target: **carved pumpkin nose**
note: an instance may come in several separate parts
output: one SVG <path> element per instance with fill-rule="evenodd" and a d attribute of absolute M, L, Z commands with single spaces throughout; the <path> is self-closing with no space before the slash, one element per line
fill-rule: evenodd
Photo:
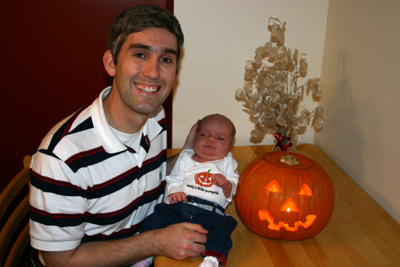
<path fill-rule="evenodd" d="M 293 212 L 299 212 L 299 210 L 292 197 L 290 197 L 283 205 L 280 210 L 282 211 Z"/>

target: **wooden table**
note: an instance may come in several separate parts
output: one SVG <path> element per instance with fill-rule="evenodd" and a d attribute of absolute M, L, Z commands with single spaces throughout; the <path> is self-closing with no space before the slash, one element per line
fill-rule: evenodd
<path fill-rule="evenodd" d="M 242 222 L 236 212 L 234 203 L 230 204 L 226 212 L 231 215 L 238 221 L 238 225 L 232 234 L 233 246 L 229 254 L 227 267 L 241 266 L 250 267 L 275 266 L 288 267 L 292 266 L 323 267 L 336 266 L 340 267 L 351 266 L 400 266 L 400 225 L 392 218 L 321 150 L 316 145 L 302 144 L 297 149 L 297 153 L 302 154 L 317 162 L 327 171 L 334 185 L 336 197 L 333 214 L 326 228 L 313 238 L 300 241 L 287 241 L 262 237 L 250 232 Z M 270 151 L 272 146 L 244 146 L 232 148 L 233 157 L 237 160 L 239 175 L 243 172 L 244 168 L 256 157 Z M 189 258 L 183 261 L 177 261 L 161 256 L 155 259 L 155 266 L 162 267 L 198 266 L 203 258 Z M 174 149 L 168 151 L 169 155 L 177 154 L 180 150 Z"/>

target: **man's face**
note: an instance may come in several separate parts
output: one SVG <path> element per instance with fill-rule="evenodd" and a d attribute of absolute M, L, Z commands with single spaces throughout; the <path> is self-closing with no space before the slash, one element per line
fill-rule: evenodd
<path fill-rule="evenodd" d="M 176 78 L 177 56 L 177 37 L 165 29 L 157 28 L 148 28 L 148 29 L 128 35 L 122 47 L 118 56 L 118 64 L 112 66 L 111 71 L 107 70 L 110 75 L 114 77 L 112 93 L 122 112 L 128 115 L 148 115 L 155 111 L 165 100 L 171 91 Z"/>

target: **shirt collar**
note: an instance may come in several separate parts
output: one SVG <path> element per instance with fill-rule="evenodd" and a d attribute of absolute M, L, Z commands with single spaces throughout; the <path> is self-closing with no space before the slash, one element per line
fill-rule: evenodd
<path fill-rule="evenodd" d="M 111 86 L 106 88 L 102 91 L 97 99 L 92 103 L 91 110 L 91 114 L 94 127 L 98 134 L 100 141 L 107 153 L 112 154 L 117 153 L 128 149 L 118 138 L 108 123 L 105 114 L 103 106 L 103 99 L 109 94 L 111 90 Z M 162 128 L 156 120 L 154 115 L 150 115 L 146 123 L 142 129 L 142 136 L 149 140 L 150 142 L 155 138 L 162 132 Z M 140 148 L 140 142 L 135 142 L 133 149 L 138 152 Z M 161 106 L 154 114 L 158 114 L 162 110 Z M 137 139 L 143 139 L 141 136 Z"/>

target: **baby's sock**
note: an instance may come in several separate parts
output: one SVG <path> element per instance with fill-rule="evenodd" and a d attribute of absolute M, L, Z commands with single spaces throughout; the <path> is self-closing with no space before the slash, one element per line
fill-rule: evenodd
<path fill-rule="evenodd" d="M 206 257 L 205 257 L 203 261 L 198 267 L 217 267 L 219 266 L 219 262 L 218 262 L 217 258 L 216 258 L 212 256 L 208 256 Z"/>
<path fill-rule="evenodd" d="M 150 258 L 152 257 L 148 258 L 136 263 L 130 267 L 147 267 L 151 265 L 152 263 L 152 258 Z"/>

